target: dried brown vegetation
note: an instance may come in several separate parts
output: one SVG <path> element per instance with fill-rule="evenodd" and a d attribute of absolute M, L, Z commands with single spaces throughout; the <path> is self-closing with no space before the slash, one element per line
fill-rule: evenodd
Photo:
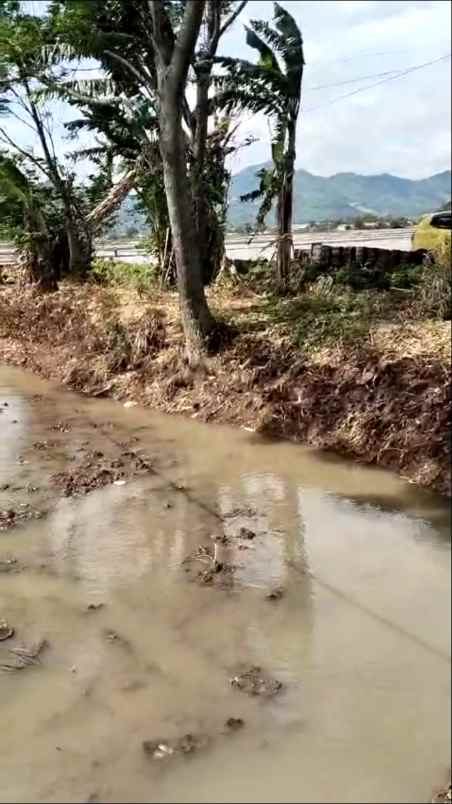
<path fill-rule="evenodd" d="M 194 372 L 185 363 L 176 295 L 155 293 L 150 301 L 130 292 L 67 284 L 58 292 L 44 297 L 27 290 L 5 289 L 0 296 L 0 354 L 3 360 L 24 366 L 81 392 L 134 400 L 167 412 L 188 414 L 202 421 L 217 421 L 240 424 L 274 437 L 286 437 L 353 456 L 362 461 L 390 467 L 419 484 L 450 493 L 448 424 L 450 397 L 449 387 L 450 323 L 442 321 L 415 319 L 401 308 L 391 316 L 387 297 L 358 294 L 345 300 L 323 298 L 316 293 L 278 303 L 266 295 L 223 287 L 211 292 L 210 305 L 235 326 L 237 334 L 222 352 Z"/>

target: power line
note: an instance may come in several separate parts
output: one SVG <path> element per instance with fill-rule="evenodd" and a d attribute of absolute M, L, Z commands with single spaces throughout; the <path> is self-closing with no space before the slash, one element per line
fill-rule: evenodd
<path fill-rule="evenodd" d="M 359 88 L 336 98 L 326 103 L 319 106 L 309 108 L 304 110 L 304 113 L 311 112 L 331 105 L 339 101 L 350 97 L 385 83 L 402 77 L 406 75 L 432 65 L 440 62 L 451 57 L 450 53 L 438 58 L 422 64 L 411 67 L 399 72 L 398 74 L 385 78 L 368 86 Z"/>
<path fill-rule="evenodd" d="M 397 69 L 386 71 L 386 72 L 363 76 L 355 78 L 333 83 L 327 84 L 311 87 L 309 87 L 304 90 L 305 92 L 310 91 L 321 90 L 331 88 L 348 84 L 376 78 L 380 78 L 388 76 L 391 76 L 400 72 L 401 71 Z"/>

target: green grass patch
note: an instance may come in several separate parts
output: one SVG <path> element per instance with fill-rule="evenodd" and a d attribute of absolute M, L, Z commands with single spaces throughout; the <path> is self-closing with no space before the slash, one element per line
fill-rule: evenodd
<path fill-rule="evenodd" d="M 92 264 L 91 275 L 94 281 L 103 286 L 121 287 L 133 289 L 139 293 L 144 293 L 150 290 L 157 283 L 158 279 L 157 273 L 155 267 L 151 265 L 142 263 L 130 263 L 100 259 L 95 259 Z"/>
<path fill-rule="evenodd" d="M 368 337 L 371 324 L 379 320 L 393 319 L 395 310 L 400 304 L 390 293 L 378 292 L 374 291 L 357 293 L 347 290 L 340 291 L 336 287 L 333 292 L 323 294 L 312 291 L 293 299 L 270 298 L 265 307 L 265 313 L 268 320 L 282 330 L 293 340 L 294 344 L 306 351 L 312 351 L 324 346 L 331 346 L 341 342 L 355 343 Z"/>

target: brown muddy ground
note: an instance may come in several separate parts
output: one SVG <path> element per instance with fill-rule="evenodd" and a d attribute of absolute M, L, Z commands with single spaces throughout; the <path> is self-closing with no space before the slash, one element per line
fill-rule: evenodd
<path fill-rule="evenodd" d="M 296 322 L 289 319 L 279 325 L 269 322 L 265 298 L 245 289 L 229 293 L 211 292 L 211 303 L 219 315 L 227 315 L 239 334 L 214 358 L 210 358 L 202 371 L 192 373 L 185 367 L 175 294 L 159 294 L 143 299 L 129 292 L 66 285 L 57 293 L 42 297 L 12 287 L 0 290 L 0 360 L 21 366 L 85 394 L 137 401 L 160 411 L 185 414 L 197 420 L 237 424 L 273 437 L 285 437 L 356 458 L 362 462 L 387 467 L 421 485 L 450 495 L 450 462 L 448 432 L 450 397 L 450 322 L 379 323 L 351 342 L 307 353 L 294 346 L 291 333 Z"/>

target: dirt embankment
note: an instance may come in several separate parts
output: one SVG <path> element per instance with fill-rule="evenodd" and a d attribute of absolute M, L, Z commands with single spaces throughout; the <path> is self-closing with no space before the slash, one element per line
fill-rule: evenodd
<path fill-rule="evenodd" d="M 14 288 L 0 290 L 0 360 L 27 368 L 82 393 L 107 395 L 119 400 L 131 399 L 169 413 L 184 413 L 200 420 L 239 424 L 273 436 L 290 438 L 393 469 L 418 484 L 450 495 L 448 418 L 449 402 L 450 327 L 449 323 L 387 324 L 369 329 L 364 336 L 314 350 L 301 349 L 291 337 L 292 319 L 277 325 L 266 316 L 267 305 L 258 294 L 214 292 L 211 297 L 211 306 L 234 322 L 239 334 L 218 356 L 210 358 L 202 371 L 190 372 L 184 362 L 175 294 L 156 294 L 144 300 L 129 292 L 116 292 L 96 287 L 67 285 L 55 294 L 41 296 Z"/>

